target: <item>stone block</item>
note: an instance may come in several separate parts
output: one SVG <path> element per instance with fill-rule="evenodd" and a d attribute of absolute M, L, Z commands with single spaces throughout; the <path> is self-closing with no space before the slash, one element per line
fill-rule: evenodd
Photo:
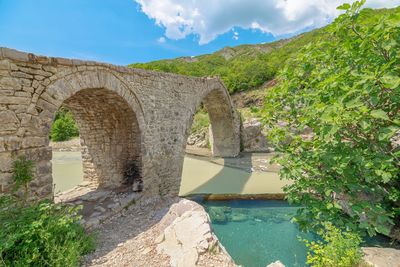
<path fill-rule="evenodd" d="M 24 53 L 13 49 L 5 48 L 0 48 L 2 56 L 9 59 L 19 61 L 29 61 L 29 58 L 27 53 Z"/>
<path fill-rule="evenodd" d="M 12 170 L 12 165 L 13 161 L 12 154 L 9 152 L 4 152 L 0 153 L 0 173 L 5 172 L 11 172 Z"/>

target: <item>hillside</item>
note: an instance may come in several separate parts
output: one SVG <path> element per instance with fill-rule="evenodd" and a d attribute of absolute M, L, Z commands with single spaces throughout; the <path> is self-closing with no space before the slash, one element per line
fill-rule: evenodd
<path fill-rule="evenodd" d="M 320 38 L 323 33 L 320 29 L 291 38 L 269 43 L 253 45 L 244 45 L 233 47 L 226 47 L 212 54 L 201 55 L 194 57 L 184 57 L 173 59 L 163 60 L 146 63 L 131 64 L 130 67 L 140 68 L 159 71 L 176 73 L 184 75 L 199 76 L 219 76 L 224 82 L 230 93 L 233 93 L 258 87 L 265 82 L 274 78 L 277 72 L 284 62 L 295 54 L 298 49 L 313 40 Z"/>
<path fill-rule="evenodd" d="M 275 42 L 255 45 L 244 45 L 233 47 L 226 47 L 212 54 L 208 54 L 194 57 L 184 57 L 173 59 L 156 61 L 147 63 L 139 63 L 128 65 L 131 67 L 195 76 L 219 76 L 224 82 L 230 93 L 234 93 L 251 89 L 258 88 L 266 82 L 274 79 L 278 71 L 283 68 L 288 60 L 295 57 L 300 49 L 306 45 L 311 43 L 315 43 L 322 38 L 329 38 L 331 25 L 328 26 L 305 33 L 299 35 L 289 39 L 280 40 Z M 359 16 L 363 16 L 363 23 L 368 24 L 374 24 L 377 20 L 384 15 L 392 13 L 400 12 L 400 7 L 392 9 L 364 9 Z"/>

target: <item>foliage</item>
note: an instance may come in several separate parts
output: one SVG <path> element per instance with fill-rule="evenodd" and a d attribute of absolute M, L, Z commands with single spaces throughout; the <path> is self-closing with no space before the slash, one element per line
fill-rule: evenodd
<path fill-rule="evenodd" d="M 332 221 L 336 226 L 365 230 L 371 235 L 378 233 L 388 234 L 393 224 L 400 219 L 400 152 L 393 141 L 400 128 L 400 7 L 388 12 L 378 12 L 368 9 L 360 10 L 364 1 L 339 7 L 346 12 L 334 21 L 335 22 L 325 29 L 329 37 L 306 47 L 300 51 L 296 59 L 292 60 L 280 74 L 278 86 L 268 91 L 263 112 L 264 120 L 271 129 L 270 137 L 274 142 L 281 153 L 277 160 L 282 166 L 280 173 L 283 178 L 289 179 L 294 182 L 285 188 L 289 201 L 302 204 L 307 208 L 300 209 L 296 220 L 304 227 L 313 227 L 321 221 Z M 342 216 L 344 206 L 349 216 Z"/>
<path fill-rule="evenodd" d="M 26 186 L 33 178 L 33 173 L 34 165 L 33 161 L 26 159 L 26 156 L 22 156 L 13 162 L 13 166 L 12 171 L 13 173 L 12 178 L 14 182 L 14 186 L 13 190 L 16 191 L 22 186 L 26 187 L 25 188 L 25 192 L 27 190 Z"/>
<path fill-rule="evenodd" d="M 53 124 L 51 130 L 51 139 L 54 141 L 65 141 L 71 139 L 71 138 L 79 136 L 79 133 L 78 128 L 74 119 L 71 112 L 65 108 L 61 108 L 57 113 Z"/>
<path fill-rule="evenodd" d="M 94 249 L 94 239 L 92 235 L 86 234 L 84 229 L 78 222 L 81 218 L 76 214 L 81 207 L 69 207 L 65 205 L 51 203 L 48 201 L 42 201 L 38 203 L 27 202 L 27 195 L 20 197 L 16 195 L 0 197 L 0 266 L 79 266 L 80 256 Z M 25 188 L 32 177 L 31 169 L 34 167 L 32 162 L 20 157 L 14 164 L 14 177 L 16 183 Z"/>
<path fill-rule="evenodd" d="M 191 59 L 185 58 L 180 58 L 173 60 L 163 60 L 146 63 L 138 63 L 129 65 L 132 67 L 194 76 L 219 76 L 224 82 L 230 93 L 252 89 L 258 87 L 267 81 L 273 79 L 278 69 L 293 52 L 294 54 L 299 46 L 310 41 L 310 37 L 314 35 L 319 30 L 302 35 L 301 37 L 293 38 L 293 46 L 289 40 L 278 41 L 273 43 L 256 45 L 244 45 L 236 47 L 227 47 L 213 54 L 199 56 Z"/>
<path fill-rule="evenodd" d="M 307 264 L 314 267 L 358 267 L 362 261 L 362 252 L 360 247 L 361 239 L 357 234 L 349 232 L 342 232 L 331 224 L 329 223 L 323 223 L 324 229 L 319 232 L 320 236 L 322 237 L 322 241 L 313 241 L 303 240 L 308 248 L 309 250 L 307 256 Z"/>
<path fill-rule="evenodd" d="M 204 130 L 204 129 L 208 129 L 209 125 L 210 125 L 209 116 L 207 112 L 202 110 L 199 110 L 194 116 L 193 122 L 192 124 L 191 133 L 198 133 Z"/>
<path fill-rule="evenodd" d="M 251 45 L 243 45 L 235 47 L 227 47 L 212 54 L 198 56 L 190 58 L 186 57 L 169 60 L 162 60 L 146 63 L 141 63 L 131 64 L 130 67 L 195 76 L 218 76 L 223 80 L 229 91 L 231 93 L 253 89 L 274 78 L 279 71 L 292 59 L 296 57 L 302 47 L 310 43 L 313 44 L 323 39 L 329 40 L 329 33 L 326 28 L 321 28 L 292 38 L 271 43 Z M 387 14 L 395 13 L 396 9 L 382 9 L 369 12 L 371 19 Z"/>

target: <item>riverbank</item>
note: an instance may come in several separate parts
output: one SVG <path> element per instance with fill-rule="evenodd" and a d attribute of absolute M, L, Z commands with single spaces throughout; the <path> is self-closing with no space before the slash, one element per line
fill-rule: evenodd
<path fill-rule="evenodd" d="M 211 230 L 209 219 L 204 209 L 194 208 L 195 204 L 185 205 L 178 204 L 183 200 L 179 198 L 150 199 L 145 202 L 137 201 L 129 201 L 129 196 L 122 195 L 112 196 L 115 201 L 108 203 L 100 192 L 95 192 L 102 200 L 91 199 L 88 194 L 84 194 L 89 203 L 84 210 L 92 210 L 86 214 L 89 223 L 92 216 L 97 223 L 91 225 L 91 229 L 98 232 L 98 246 L 95 252 L 85 257 L 84 266 L 129 266 L 133 263 L 138 266 L 235 266 L 230 257 Z M 192 154 L 185 158 L 186 167 L 188 162 L 192 162 L 194 166 L 185 169 L 184 165 L 181 191 L 186 189 L 186 180 L 191 184 L 190 195 L 197 195 L 201 192 L 207 192 L 203 196 L 209 199 L 251 198 L 255 196 L 263 198 L 280 198 L 272 193 L 251 195 L 245 192 L 270 191 L 275 191 L 272 181 L 276 178 L 280 182 L 277 172 L 279 168 L 270 163 L 270 159 L 273 155 L 269 153 L 243 153 L 237 158 L 229 159 L 213 158 L 203 154 L 199 156 Z M 381 262 L 377 266 L 397 266 L 384 264 L 398 262 L 399 255 L 398 251 L 391 249 L 369 248 L 364 250 L 369 263 Z M 81 155 L 77 152 L 53 152 L 53 164 L 60 160 L 56 155 Z M 200 245 L 195 250 L 183 250 L 180 244 L 189 244 L 188 249 L 195 243 Z M 113 212 L 111 216 L 100 220 L 103 210 Z M 175 264 L 181 257 L 185 254 L 185 262 L 179 265 Z M 238 194 L 229 194 L 225 192 L 233 189 L 237 190 Z M 71 157 L 64 157 L 60 161 L 68 162 Z M 68 171 L 63 172 L 71 176 L 71 169 L 67 167 Z M 388 256 L 382 258 L 382 249 Z M 266 175 L 256 179 L 254 175 Z M 176 237 L 176 232 L 180 232 L 180 239 Z M 121 209 L 116 211 L 115 204 Z M 194 217 L 198 224 L 193 224 Z M 215 251 L 215 243 L 219 248 Z M 188 265 L 186 260 L 193 263 Z M 64 148 L 58 146 L 59 151 Z"/>
<path fill-rule="evenodd" d="M 232 267 L 236 266 L 229 255 L 222 246 L 212 231 L 208 215 L 200 205 L 192 201 L 178 198 L 164 198 L 162 199 L 150 199 L 131 205 L 121 213 L 104 222 L 95 229 L 98 235 L 96 251 L 85 257 L 83 266 L 146 266 L 150 267 L 173 266 L 183 267 L 190 266 L 211 266 Z"/>
<path fill-rule="evenodd" d="M 80 138 L 78 137 L 76 137 L 70 140 L 57 142 L 51 141 L 50 140 L 50 144 L 49 144 L 52 149 L 53 152 L 80 152 L 81 150 Z"/>

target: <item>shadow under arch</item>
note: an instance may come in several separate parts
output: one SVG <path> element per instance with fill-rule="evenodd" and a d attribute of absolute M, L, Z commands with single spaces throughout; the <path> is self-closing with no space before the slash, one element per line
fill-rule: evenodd
<path fill-rule="evenodd" d="M 46 116 L 46 127 L 48 134 L 56 112 L 61 106 L 67 107 L 73 114 L 77 122 L 80 132 L 84 175 L 84 179 L 97 187 L 108 188 L 118 188 L 126 184 L 125 175 L 126 169 L 134 165 L 138 172 L 137 181 L 141 181 L 143 174 L 142 144 L 143 137 L 144 117 L 140 102 L 124 81 L 109 72 L 96 70 L 80 72 L 67 75 L 50 84 L 40 96 L 36 106 L 46 111 L 42 116 Z"/>

